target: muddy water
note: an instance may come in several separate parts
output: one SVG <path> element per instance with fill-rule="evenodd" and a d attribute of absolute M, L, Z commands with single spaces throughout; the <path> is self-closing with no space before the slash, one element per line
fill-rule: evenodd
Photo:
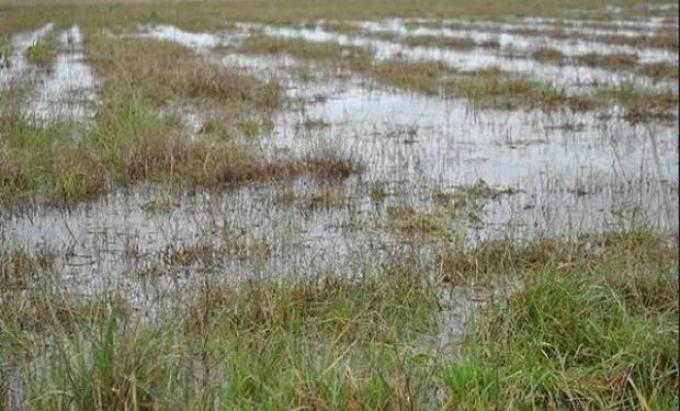
<path fill-rule="evenodd" d="M 139 187 L 129 192 L 116 192 L 69 210 L 36 207 L 23 213 L 0 211 L 0 246 L 6 249 L 50 250 L 58 254 L 56 269 L 65 288 L 88 293 L 111 287 L 123 288 L 137 307 L 167 303 L 166 294 L 184 291 L 206 270 L 231 282 L 256 277 L 281 277 L 330 272 L 349 275 L 376 268 L 403 255 L 415 253 L 425 270 L 430 266 L 432 254 L 439 246 L 435 238 L 416 236 L 416 246 L 390 228 L 390 209 L 405 207 L 435 213 L 443 207 L 435 199 L 441 194 L 452 194 L 482 179 L 493 188 L 511 189 L 516 193 L 478 200 L 479 208 L 447 219 L 445 229 L 471 243 L 509 236 L 519 240 L 617 230 L 637 219 L 668 233 L 677 232 L 678 158 L 678 124 L 629 125 L 613 107 L 605 119 L 598 113 L 579 115 L 566 113 L 475 111 L 463 100 L 447 100 L 384 89 L 368 80 L 312 67 L 315 75 L 303 82 L 295 72 L 304 63 L 287 57 L 246 56 L 213 49 L 217 43 L 198 36 L 189 41 L 172 31 L 170 38 L 191 45 L 212 60 L 268 79 L 273 74 L 284 81 L 290 101 L 286 109 L 272 117 L 273 127 L 256 143 L 264 156 L 285 153 L 298 157 L 314 151 L 334 150 L 357 159 L 367 166 L 364 175 L 334 184 L 322 184 L 307 178 L 275 186 L 255 185 L 218 192 L 172 193 L 158 187 Z M 166 264 L 171 250 L 204 243 L 219 249 L 204 268 L 202 262 L 188 266 Z M 385 200 L 376 200 L 371 194 L 378 183 L 385 191 Z M 163 212 L 154 212 L 154 204 L 162 204 Z M 322 193 L 330 193 L 330 201 L 323 202 Z M 195 129 L 200 128 L 201 117 L 197 115 Z"/>

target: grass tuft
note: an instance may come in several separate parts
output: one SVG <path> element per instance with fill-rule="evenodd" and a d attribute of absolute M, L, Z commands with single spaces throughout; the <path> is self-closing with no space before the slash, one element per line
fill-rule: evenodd
<path fill-rule="evenodd" d="M 46 38 L 37 41 L 31 45 L 26 50 L 26 58 L 31 63 L 43 67 L 49 66 L 54 60 L 56 57 L 57 42 L 52 38 Z"/>
<path fill-rule="evenodd" d="M 607 408 L 611 407 L 669 409 L 677 405 L 678 367 L 677 363 L 678 273 L 675 259 L 665 257 L 658 259 L 657 253 L 666 248 L 657 238 L 643 234 L 640 245 L 633 244 L 638 235 L 634 233 L 615 239 L 593 265 L 583 262 L 564 264 L 555 259 L 539 265 L 534 275 L 528 276 L 524 289 L 508 301 L 491 307 L 485 317 L 475 325 L 465 344 L 460 361 L 445 365 L 442 377 L 450 404 L 462 403 L 484 408 L 503 402 L 509 407 L 570 408 Z M 647 283 L 650 291 L 644 299 L 630 292 L 630 286 L 639 282 Z"/>

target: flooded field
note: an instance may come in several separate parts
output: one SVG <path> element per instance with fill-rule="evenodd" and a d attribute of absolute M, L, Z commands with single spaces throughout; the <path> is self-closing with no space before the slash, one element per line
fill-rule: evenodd
<path fill-rule="evenodd" d="M 332 0 L 312 4 L 288 0 L 262 9 L 241 3 L 0 6 L 0 402 L 8 409 L 232 409 L 431 409 L 598 408 L 675 409 L 678 405 L 678 166 L 678 4 L 622 1 L 603 6 L 541 8 L 529 15 L 519 2 L 469 10 L 457 3 L 403 1 L 390 5 L 350 3 L 340 13 Z"/>

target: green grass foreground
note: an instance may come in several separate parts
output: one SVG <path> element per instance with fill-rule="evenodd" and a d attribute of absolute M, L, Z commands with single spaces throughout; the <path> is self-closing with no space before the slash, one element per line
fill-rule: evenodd
<path fill-rule="evenodd" d="M 671 245 L 657 236 L 642 231 L 588 240 L 593 252 L 582 252 L 585 243 L 538 243 L 523 247 L 487 247 L 459 257 L 458 270 L 467 267 L 478 278 L 516 278 L 524 285 L 508 298 L 498 298 L 474 315 L 461 346 L 453 356 L 443 354 L 437 343 L 438 327 L 447 313 L 438 296 L 446 285 L 422 279 L 424 275 L 407 263 L 349 281 L 326 276 L 294 281 L 260 280 L 236 287 L 205 280 L 187 304 L 152 320 L 133 313 L 115 292 L 90 301 L 37 287 L 28 292 L 5 292 L 0 310 L 0 348 L 2 352 L 1 402 L 20 397 L 19 407 L 27 409 L 559 409 L 678 409 L 678 251 L 675 239 Z M 3 267 L 3 282 L 15 273 L 7 262 Z"/>

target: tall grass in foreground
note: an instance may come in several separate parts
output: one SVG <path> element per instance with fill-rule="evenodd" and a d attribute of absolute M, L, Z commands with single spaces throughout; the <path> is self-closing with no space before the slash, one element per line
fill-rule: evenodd
<path fill-rule="evenodd" d="M 509 248 L 503 265 L 485 267 L 488 277 L 511 271 L 523 284 L 522 291 L 489 305 L 468 328 L 466 339 L 454 357 L 445 356 L 436 345 L 440 313 L 439 285 L 423 280 L 429 275 L 408 264 L 348 280 L 326 276 L 284 281 L 260 279 L 236 287 L 205 278 L 186 302 L 152 320 L 135 316 L 115 294 L 86 300 L 68 297 L 44 287 L 8 300 L 0 307 L 0 343 L 5 373 L 2 392 L 6 404 L 10 402 L 8 387 L 24 387 L 11 398 L 24 398 L 18 406 L 29 409 L 485 409 L 675 409 L 678 404 L 678 294 L 677 243 L 670 245 L 650 233 L 633 232 L 589 241 L 602 251 L 573 255 L 566 264 L 564 251 L 557 245 L 552 256 L 536 244 L 524 250 Z M 530 258 L 531 250 L 539 250 L 536 258 Z"/>
<path fill-rule="evenodd" d="M 33 409 L 145 409 L 262 408 L 275 409 L 311 406 L 328 409 L 347 404 L 371 408 L 406 408 L 410 402 L 423 402 L 428 391 L 422 384 L 428 379 L 422 366 L 428 356 L 414 345 L 415 338 L 435 327 L 436 303 L 430 290 L 416 279 L 399 273 L 387 272 L 357 283 L 347 283 L 331 278 L 319 282 L 253 283 L 237 289 L 222 285 L 207 286 L 197 294 L 181 317 L 167 316 L 153 323 L 129 317 L 124 310 L 114 309 L 110 299 L 100 300 L 99 307 L 110 314 L 70 326 L 69 317 L 62 323 L 58 317 L 50 315 L 57 307 L 43 306 L 45 323 L 39 338 L 31 341 L 29 331 L 5 311 L 2 317 L 3 347 L 12 347 L 10 357 L 29 383 L 25 407 Z M 72 312 L 84 312 L 80 303 L 73 301 Z M 29 359 L 38 350 L 39 358 Z"/>
<path fill-rule="evenodd" d="M 678 405 L 678 285 L 677 246 L 673 249 L 661 245 L 660 240 L 643 232 L 620 237 L 599 257 L 578 265 L 545 264 L 526 277 L 526 288 L 506 302 L 492 308 L 471 334 L 459 360 L 443 367 L 442 380 L 448 391 L 448 405 L 467 404 L 473 408 L 485 409 L 503 404 L 502 408 L 593 409 L 675 409 Z"/>

